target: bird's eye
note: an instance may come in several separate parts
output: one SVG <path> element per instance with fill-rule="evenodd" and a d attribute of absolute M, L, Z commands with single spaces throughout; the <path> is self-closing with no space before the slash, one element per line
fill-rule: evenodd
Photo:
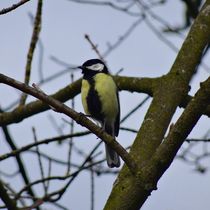
<path fill-rule="evenodd" d="M 90 66 L 88 66 L 85 68 L 95 71 L 102 71 L 104 69 L 104 65 L 100 63 L 96 64 L 94 64 Z"/>

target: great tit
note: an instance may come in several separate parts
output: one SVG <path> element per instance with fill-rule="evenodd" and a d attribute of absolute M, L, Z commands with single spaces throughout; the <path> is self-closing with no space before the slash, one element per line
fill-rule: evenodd
<path fill-rule="evenodd" d="M 82 66 L 79 66 L 80 69 L 82 69 L 83 77 L 81 90 L 82 102 L 85 113 L 90 116 L 101 124 L 103 130 L 104 130 L 114 138 L 118 135 L 119 131 L 120 117 L 120 107 L 119 102 L 118 89 L 104 62 L 98 59 L 91 59 L 84 62 Z M 120 166 L 120 159 L 117 153 L 111 148 L 107 145 L 105 145 L 106 151 L 106 157 L 108 166 L 111 168 Z"/>

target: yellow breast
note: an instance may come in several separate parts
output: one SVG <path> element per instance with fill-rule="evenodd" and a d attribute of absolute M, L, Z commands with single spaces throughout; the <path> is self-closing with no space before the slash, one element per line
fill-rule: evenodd
<path fill-rule="evenodd" d="M 91 113 L 89 113 L 86 99 L 90 88 L 90 86 L 88 82 L 88 81 L 83 79 L 82 82 L 82 87 L 81 91 L 82 89 L 81 94 L 83 107 L 86 114 L 88 115 Z"/>
<path fill-rule="evenodd" d="M 117 94 L 117 88 L 115 83 L 112 77 L 109 75 L 102 73 L 97 73 L 93 78 L 92 85 L 94 85 L 94 88 L 97 92 L 97 94 L 99 98 L 101 106 L 100 114 L 102 114 L 105 118 L 106 122 L 110 123 L 111 124 L 115 121 L 119 111 L 118 101 Z M 90 90 L 90 85 L 88 81 L 84 79 L 82 81 L 82 89 L 81 94 L 82 98 L 82 102 L 84 109 L 85 113 L 89 115 L 91 114 L 88 109 L 87 98 L 88 95 Z M 94 99 L 92 99 L 93 103 Z"/>
<path fill-rule="evenodd" d="M 98 93 L 99 97 L 102 104 L 102 111 L 106 117 L 106 120 L 110 121 L 110 122 L 116 119 L 117 113 L 118 115 L 119 110 L 118 106 L 117 93 L 116 94 L 117 89 L 116 85 L 112 77 L 109 75 L 102 73 L 97 73 L 94 79 L 95 81 L 95 88 Z"/>

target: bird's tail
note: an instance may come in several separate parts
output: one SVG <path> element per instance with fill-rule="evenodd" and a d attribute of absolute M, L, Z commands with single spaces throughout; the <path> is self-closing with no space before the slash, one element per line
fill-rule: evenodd
<path fill-rule="evenodd" d="M 118 154 L 110 147 L 106 144 L 105 143 L 106 153 L 106 158 L 108 166 L 111 168 L 115 167 L 119 167 L 120 165 L 120 159 Z"/>
<path fill-rule="evenodd" d="M 121 166 L 120 165 L 120 159 L 118 154 L 110 147 L 106 144 L 105 143 L 106 157 L 107 163 L 110 168 L 117 167 Z M 112 128 L 110 126 L 106 126 L 105 124 L 105 131 L 109 134 L 115 138 L 114 132 Z"/>

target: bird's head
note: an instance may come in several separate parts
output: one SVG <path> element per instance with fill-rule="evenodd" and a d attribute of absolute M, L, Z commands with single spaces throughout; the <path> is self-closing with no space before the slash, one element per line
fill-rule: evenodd
<path fill-rule="evenodd" d="M 81 69 L 82 69 L 82 73 L 85 74 L 91 74 L 104 73 L 108 73 L 108 70 L 104 62 L 99 59 L 91 59 L 89 60 L 88 60 L 82 64 L 82 66 L 77 67 Z"/>

